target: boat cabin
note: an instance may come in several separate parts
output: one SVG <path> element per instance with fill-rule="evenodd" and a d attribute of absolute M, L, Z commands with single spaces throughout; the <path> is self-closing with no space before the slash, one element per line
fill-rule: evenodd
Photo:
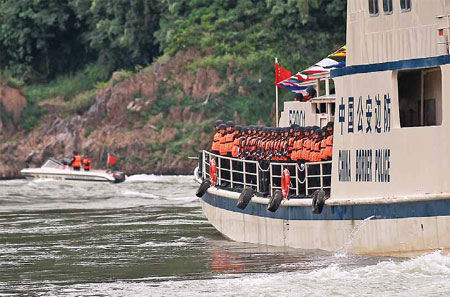
<path fill-rule="evenodd" d="M 308 197 L 316 189 L 327 189 L 331 199 L 359 199 L 379 197 L 399 197 L 450 192 L 448 147 L 450 143 L 450 122 L 447 118 L 450 104 L 445 98 L 449 96 L 448 81 L 450 73 L 450 1 L 434 0 L 421 1 L 413 0 L 355 0 L 347 2 L 347 34 L 345 67 L 338 68 L 326 73 L 312 74 L 302 85 L 315 87 L 317 96 L 306 102 L 293 101 L 284 103 L 284 109 L 281 113 L 279 124 L 283 128 L 295 123 L 301 126 L 323 126 L 330 121 L 334 121 L 333 150 L 332 161 L 311 163 L 289 163 L 273 162 L 266 168 L 256 161 L 228 160 L 228 184 L 240 183 L 241 188 L 250 185 L 263 192 L 270 193 L 280 188 L 282 168 L 288 168 L 291 173 L 291 189 L 293 196 Z M 209 160 L 214 156 L 205 151 L 202 157 L 205 162 L 200 168 L 204 178 L 208 178 Z M 324 171 L 326 166 L 331 166 L 330 175 Z M 260 188 L 269 182 L 269 190 Z M 319 181 L 311 182 L 315 178 Z"/>

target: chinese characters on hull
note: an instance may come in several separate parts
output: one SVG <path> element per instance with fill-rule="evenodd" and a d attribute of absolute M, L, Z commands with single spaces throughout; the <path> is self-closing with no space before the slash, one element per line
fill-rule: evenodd
<path fill-rule="evenodd" d="M 372 98 L 369 94 L 365 99 L 361 95 L 356 101 L 354 97 L 348 97 L 347 104 L 344 102 L 344 98 L 341 96 L 339 107 L 339 115 L 338 119 L 339 125 L 339 129 L 341 136 L 345 133 L 351 134 L 354 133 L 364 133 L 368 134 L 377 133 L 386 133 L 390 132 L 391 124 L 391 99 L 388 92 L 380 100 L 380 95 L 378 94 Z M 356 123 L 357 125 L 355 130 L 355 108 L 356 110 Z"/>
<path fill-rule="evenodd" d="M 373 97 L 369 95 L 366 97 L 361 96 L 355 100 L 355 97 L 348 97 L 346 103 L 342 96 L 340 100 L 338 121 L 339 125 L 339 133 L 342 135 L 347 134 L 347 135 L 359 133 L 366 134 L 374 134 L 389 133 L 391 128 L 391 99 L 388 93 L 381 96 L 378 94 Z M 381 183 L 390 182 L 391 154 L 390 149 L 356 149 L 352 154 L 352 150 L 339 150 L 338 157 L 338 178 L 340 182 L 350 182 L 353 180 L 356 182 L 376 182 Z M 354 156 L 356 172 L 352 180 L 352 155 Z"/>

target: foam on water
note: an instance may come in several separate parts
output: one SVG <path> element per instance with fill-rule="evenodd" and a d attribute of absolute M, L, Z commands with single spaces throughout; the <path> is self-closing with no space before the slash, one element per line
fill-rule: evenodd
<path fill-rule="evenodd" d="M 0 239 L 0 294 L 43 296 L 275 296 L 450 296 L 450 257 L 438 252 L 411 259 L 396 259 L 357 256 L 346 253 L 346 248 L 336 254 L 313 250 L 309 251 L 232 242 L 223 238 L 203 216 L 195 191 L 198 186 L 190 176 L 169 176 L 139 175 L 130 177 L 127 182 L 115 185 L 105 184 L 67 184 L 57 181 L 14 181 L 0 182 Z M 368 218 L 356 226 L 346 247 L 350 246 L 363 230 Z"/>
<path fill-rule="evenodd" d="M 221 275 L 213 278 L 192 280 L 169 280 L 157 282 L 139 281 L 141 280 L 120 281 L 108 284 L 90 284 L 76 285 L 58 289 L 51 293 L 57 295 L 62 293 L 66 296 L 78 296 L 82 291 L 84 296 L 124 296 L 246 296 L 387 296 L 447 296 L 450 291 L 450 256 L 436 252 L 416 258 L 397 262 L 386 260 L 377 264 L 364 267 L 354 268 L 342 267 L 337 264 L 332 264 L 327 267 L 311 271 L 282 272 L 273 274 L 237 274 Z M 159 245 L 153 244 L 147 245 L 154 247 Z"/>
<path fill-rule="evenodd" d="M 141 175 L 134 175 L 127 177 L 125 182 L 133 183 L 134 182 L 164 182 L 183 181 L 189 180 L 192 181 L 194 176 L 188 175 L 171 176 L 155 175 L 151 174 L 153 175 L 139 174 Z"/>

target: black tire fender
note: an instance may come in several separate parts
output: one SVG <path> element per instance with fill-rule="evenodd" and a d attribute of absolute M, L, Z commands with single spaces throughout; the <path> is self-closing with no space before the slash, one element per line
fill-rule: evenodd
<path fill-rule="evenodd" d="M 205 180 L 205 181 L 202 182 L 198 189 L 196 193 L 196 196 L 200 198 L 204 195 L 210 186 L 210 182 Z"/>
<path fill-rule="evenodd" d="M 312 204 L 312 213 L 316 214 L 320 214 L 322 211 L 325 203 L 326 197 L 326 193 L 322 190 L 317 190 L 313 193 Z"/>
<path fill-rule="evenodd" d="M 272 212 L 276 212 L 280 205 L 283 199 L 282 194 L 283 193 L 279 190 L 276 190 L 273 195 L 269 201 L 269 203 L 267 209 Z"/>
<path fill-rule="evenodd" d="M 246 187 L 241 193 L 240 195 L 237 203 L 236 206 L 241 209 L 245 209 L 248 205 L 252 198 L 254 194 L 254 192 L 253 188 L 249 187 Z"/>

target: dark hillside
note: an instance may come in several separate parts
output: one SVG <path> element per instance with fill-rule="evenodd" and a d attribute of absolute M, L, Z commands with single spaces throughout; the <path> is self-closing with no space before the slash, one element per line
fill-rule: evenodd
<path fill-rule="evenodd" d="M 179 1 L 131 1 L 132 5 L 124 5 L 122 1 L 94 1 L 82 0 L 60 1 L 62 8 L 50 11 L 44 6 L 25 10 L 25 1 L 0 0 L 0 8 L 10 5 L 7 10 L 0 9 L 0 65 L 3 85 L 22 88 L 28 102 L 19 121 L 14 123 L 5 108 L 0 109 L 4 129 L 0 129 L 0 176 L 13 178 L 24 165 L 26 157 L 33 157 L 32 165 L 36 166 L 51 156 L 61 157 L 69 155 L 73 148 L 89 152 L 99 164 L 107 152 L 114 153 L 127 173 L 191 173 L 194 164 L 186 158 L 195 155 L 197 150 L 208 146 L 212 136 L 212 123 L 218 118 L 235 120 L 241 123 L 258 123 L 273 124 L 274 108 L 274 57 L 278 57 L 282 66 L 293 71 L 299 71 L 345 43 L 345 18 L 346 4 L 344 0 L 314 1 Z M 25 58 L 13 57 L 12 52 L 22 46 L 8 39 L 20 30 L 27 32 L 27 26 L 34 33 L 36 25 L 47 33 L 62 30 L 64 36 L 70 35 L 73 41 L 84 50 L 76 54 L 59 50 L 60 37 L 57 33 L 39 35 L 41 31 L 25 36 Z M 72 31 L 72 23 L 60 15 L 61 11 L 79 21 L 76 32 Z M 53 49 L 59 53 L 49 66 L 42 68 L 46 58 L 53 57 Z M 291 99 L 292 95 L 285 91 L 280 91 L 282 100 Z M 14 16 L 19 11 L 27 11 L 23 18 Z M 15 31 L 13 24 L 22 24 Z M 37 46 L 41 40 L 45 46 Z"/>

